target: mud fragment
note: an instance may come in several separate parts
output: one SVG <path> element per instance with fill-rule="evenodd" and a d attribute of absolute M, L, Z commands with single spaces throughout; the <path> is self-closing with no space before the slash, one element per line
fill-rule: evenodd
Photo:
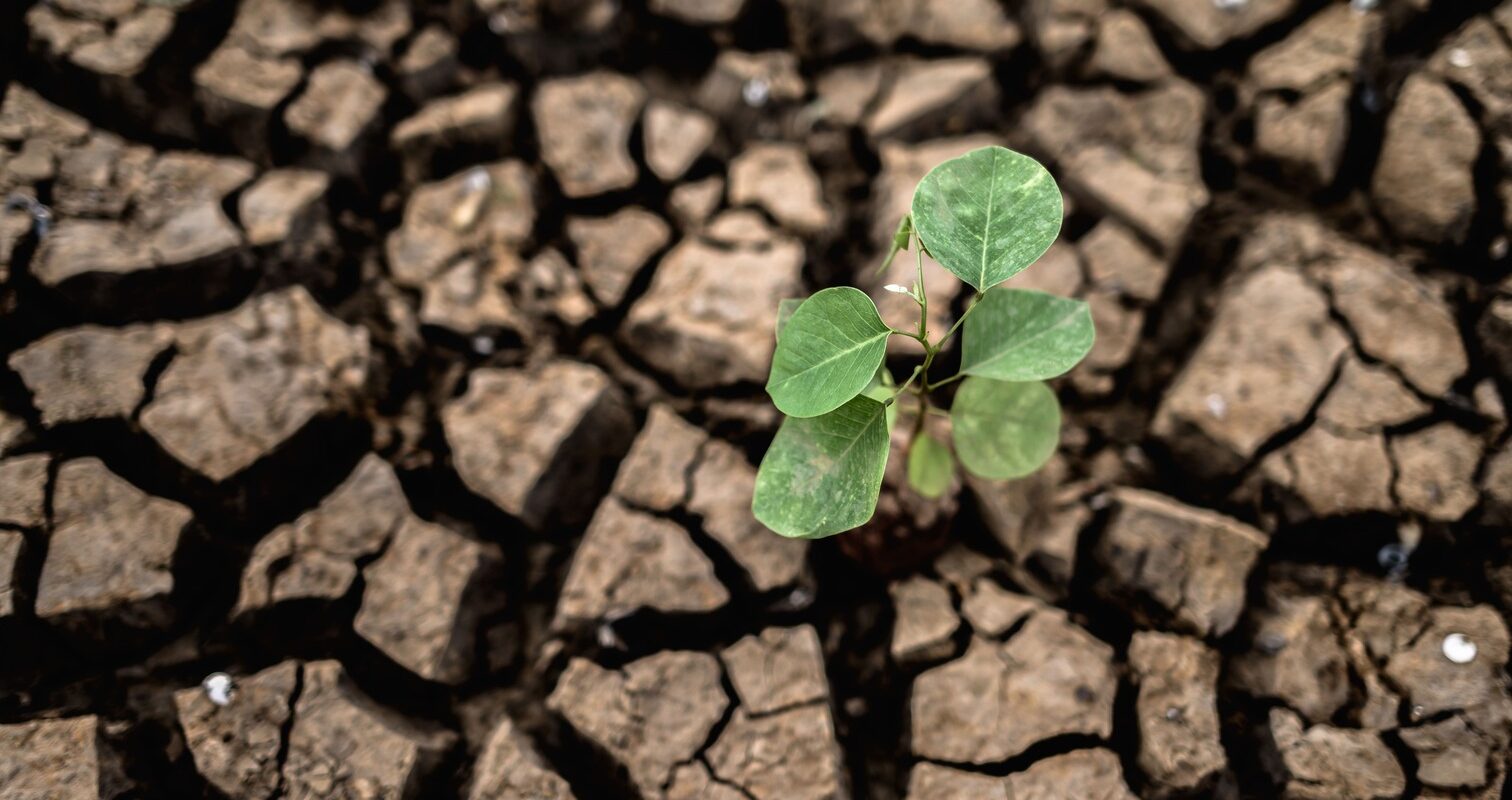
<path fill-rule="evenodd" d="M 721 686 L 719 662 L 708 654 L 669 650 L 630 663 L 622 670 L 606 670 L 584 659 L 572 659 L 547 701 L 548 707 L 565 718 L 578 734 L 597 745 L 627 769 L 632 781 L 644 797 L 659 797 L 676 767 L 691 760 L 703 746 L 715 724 L 721 719 L 730 701 Z"/>
<path fill-rule="evenodd" d="M 600 71 L 576 77 L 551 79 L 539 85 L 532 100 L 532 111 L 542 149 L 542 158 L 555 174 L 564 194 L 571 198 L 585 197 L 632 186 L 639 173 L 627 147 L 630 133 L 645 100 L 645 90 L 633 79 L 613 73 Z"/>
<path fill-rule="evenodd" d="M 940 583 L 918 576 L 892 583 L 888 590 L 893 600 L 895 620 L 890 652 L 893 660 L 901 664 L 937 661 L 952 654 L 955 648 L 952 638 L 960 624 L 949 590 Z"/>
<path fill-rule="evenodd" d="M 970 624 L 973 633 L 990 638 L 1000 638 L 1026 617 L 1044 606 L 1032 598 L 1005 590 L 993 579 L 978 576 L 971 584 L 962 603 L 962 614 Z"/>
<path fill-rule="evenodd" d="M 47 524 L 46 497 L 48 485 L 48 470 L 51 459 L 46 453 L 11 457 L 0 461 L 0 526 L 37 529 Z"/>
<path fill-rule="evenodd" d="M 1269 541 L 1263 532 L 1214 512 L 1186 506 L 1164 496 L 1141 490 L 1118 488 L 1111 493 L 1115 511 L 1098 545 L 1098 555 L 1107 570 L 1103 590 L 1113 597 L 1134 601 L 1131 610 L 1138 619 L 1202 636 L 1222 636 L 1234 627 L 1244 606 L 1244 590 L 1247 574 Z"/>
<path fill-rule="evenodd" d="M 239 218 L 245 228 L 248 244 L 255 246 L 267 246 L 288 242 L 297 246 L 298 240 L 318 236 L 318 226 L 325 224 L 325 200 L 331 181 L 327 173 L 303 169 L 280 169 L 266 172 L 242 194 L 238 202 Z"/>
<path fill-rule="evenodd" d="M 747 0 L 651 0 L 649 7 L 651 12 L 676 18 L 691 24 L 702 25 L 712 25 L 730 23 L 740 14 Z"/>
<path fill-rule="evenodd" d="M 1060 167 L 1057 173 L 1069 193 L 1109 212 L 1170 254 L 1179 247 L 1194 216 L 1208 201 L 1208 192 L 1202 181 L 1198 153 L 1203 121 L 1203 94 L 1194 86 L 1174 79 L 1130 95 L 1106 87 L 1087 89 L 1053 86 L 1039 93 L 1024 117 L 1024 127 L 1031 140 Z"/>
<path fill-rule="evenodd" d="M 146 390 L 144 380 L 154 360 L 172 344 L 174 338 L 172 329 L 162 324 L 110 328 L 83 326 L 53 333 L 12 354 L 7 363 L 20 374 L 31 392 L 44 424 L 50 426 L 66 423 L 117 417 L 129 417 L 143 401 Z"/>
<path fill-rule="evenodd" d="M 330 797 L 371 796 L 418 800 L 423 780 L 455 742 L 454 734 L 423 726 L 378 705 L 351 682 L 337 661 L 319 661 L 306 664 L 283 765 L 285 796 L 305 800 Z"/>
<path fill-rule="evenodd" d="M 828 704 L 811 704 L 763 716 L 754 716 L 742 707 L 737 708 L 720 736 L 708 749 L 707 758 L 712 772 L 719 780 L 737 787 L 755 800 L 841 800 L 848 796 L 846 770 Z"/>
<path fill-rule="evenodd" d="M 390 134 L 390 146 L 404 157 L 406 174 L 413 180 L 429 173 L 430 164 L 438 155 L 456 151 L 469 153 L 496 153 L 507 148 L 513 133 L 518 113 L 518 89 L 513 83 L 496 82 L 480 84 L 454 96 L 431 101 L 410 117 L 397 123 Z"/>
<path fill-rule="evenodd" d="M 1206 50 L 1216 49 L 1232 41 L 1247 38 L 1263 28 L 1284 18 L 1296 8 L 1297 0 L 1251 0 L 1245 3 L 1231 4 L 1214 3 L 1209 0 L 1136 0 L 1135 5 L 1150 11 L 1181 37 L 1184 43 L 1193 49 Z"/>
<path fill-rule="evenodd" d="M 894 138 L 917 139 L 930 134 L 955 133 L 971 129 L 984 109 L 996 106 L 997 88 L 992 78 L 990 64 L 983 58 L 960 58 L 929 60 L 906 60 L 896 65 L 892 76 L 865 122 L 866 134 L 877 139 Z"/>
<path fill-rule="evenodd" d="M 1457 243 L 1464 238 L 1476 209 L 1474 165 L 1481 146 L 1481 135 L 1474 121 L 1454 93 L 1441 82 L 1425 74 L 1413 74 L 1403 86 L 1389 119 L 1370 188 L 1384 217 L 1399 234 L 1407 238 L 1432 243 Z"/>
<path fill-rule="evenodd" d="M 1095 75 L 1106 76 L 1115 80 L 1137 83 L 1152 83 L 1170 76 L 1173 72 L 1148 29 L 1137 14 L 1125 9 L 1112 9 L 1102 14 L 1098 21 L 1096 40 L 1088 64 L 1088 69 Z"/>
<path fill-rule="evenodd" d="M 357 563 L 380 553 L 394 533 L 411 517 L 409 506 L 392 468 L 377 455 L 368 454 L 345 480 L 315 508 L 292 522 L 275 529 L 257 543 L 243 573 L 234 615 L 254 612 L 282 602 L 311 599 L 333 601 L 346 596 L 358 573 Z"/>
<path fill-rule="evenodd" d="M 23 800 L 114 800 L 129 789 L 116 756 L 105 742 L 103 724 L 95 715 L 82 716 L 0 725 L 0 775 L 6 776 L 5 787 L 7 794 Z"/>
<path fill-rule="evenodd" d="M 662 218 L 640 207 L 628 207 L 606 217 L 570 217 L 566 223 L 566 230 L 577 251 L 577 263 L 589 290 L 600 304 L 607 307 L 618 306 L 649 259 L 670 241 L 671 230 Z"/>
<path fill-rule="evenodd" d="M 1227 678 L 1236 687 L 1253 695 L 1280 700 L 1314 722 L 1326 721 L 1347 702 L 1350 691 L 1347 656 L 1334 631 L 1326 601 L 1318 597 L 1301 596 L 1273 583 L 1265 588 L 1264 604 L 1250 609 L 1247 627 L 1250 650 L 1230 658 Z"/>
<path fill-rule="evenodd" d="M 659 512 L 668 512 L 682 505 L 690 496 L 689 474 L 708 438 L 702 430 L 687 422 L 668 406 L 659 404 L 650 408 L 645 425 L 635 439 L 616 475 L 612 489 L 614 494 L 631 506 Z"/>
<path fill-rule="evenodd" d="M 485 608 L 480 593 L 500 559 L 496 549 L 439 526 L 410 516 L 397 528 L 382 556 L 363 570 L 364 586 L 361 606 L 352 624 L 355 632 L 422 679 L 454 684 L 464 681 L 471 672 L 474 637 L 470 635 Z"/>
<path fill-rule="evenodd" d="M 1359 433 L 1343 432 L 1326 423 L 1317 423 L 1284 448 L 1266 457 L 1260 466 L 1263 472 L 1285 490 L 1296 495 L 1312 515 L 1320 518 L 1371 512 L 1391 513 L 1395 506 L 1392 495 L 1393 467 L 1385 437 L 1377 433 Z"/>
<path fill-rule="evenodd" d="M 925 672 L 916 679 L 910 701 L 913 750 L 920 757 L 956 763 L 988 764 L 1014 757 L 1040 741 L 1067 734 L 1107 736 L 1112 728 L 1112 708 L 1116 684 L 1112 663 L 1112 649 L 1066 619 L 1061 612 L 1049 611 L 1035 614 L 1005 645 L 974 638 L 963 657 Z"/>
<path fill-rule="evenodd" d="M 1327 288 L 1332 303 L 1357 336 L 1362 351 L 1397 368 L 1410 383 L 1429 396 L 1442 396 L 1468 367 L 1468 360 L 1451 307 L 1408 271 L 1392 261 L 1363 249 L 1337 242 L 1332 247 L 1333 258 L 1315 263 L 1309 271 Z"/>
<path fill-rule="evenodd" d="M 720 655 L 743 708 L 753 715 L 762 715 L 801 705 L 829 701 L 830 693 L 824 667 L 823 654 L 817 633 L 811 625 L 790 628 L 771 627 L 744 638 L 722 651 Z"/>
<path fill-rule="evenodd" d="M 745 382 L 763 382 L 767 376 L 770 355 L 775 345 L 774 311 L 781 299 L 799 295 L 799 275 L 804 259 L 803 247 L 795 240 L 770 231 L 763 246 L 719 247 L 697 237 L 686 238 L 661 259 L 649 290 L 631 306 L 621 333 L 648 363 L 689 389 L 711 388 Z"/>
<path fill-rule="evenodd" d="M 1414 719 L 1429 719 L 1448 711 L 1461 710 L 1484 716 L 1486 720 L 1477 723 L 1486 730 L 1503 729 L 1512 721 L 1512 702 L 1509 698 L 1507 680 L 1502 670 L 1508 659 L 1508 630 L 1501 616 L 1490 606 L 1480 605 L 1468 608 L 1437 606 L 1429 610 L 1427 625 L 1413 642 L 1392 654 L 1385 667 L 1385 675 L 1397 686 L 1401 687 Z M 1456 663 L 1445 654 L 1445 638 L 1456 633 L 1468 638 L 1475 647 L 1474 657 L 1464 663 Z"/>
<path fill-rule="evenodd" d="M 180 325 L 175 333 L 177 354 L 159 379 L 155 395 L 141 413 L 141 426 L 172 456 L 214 481 L 226 480 L 272 452 L 318 416 L 337 413 L 353 404 L 367 377 L 369 346 L 366 330 L 347 326 L 326 313 L 301 286 L 258 296 L 231 312 Z"/>
<path fill-rule="evenodd" d="M 1416 432 L 1393 437 L 1390 442 L 1392 456 L 1396 464 L 1395 490 L 1404 507 L 1435 520 L 1452 521 L 1460 519 L 1477 503 L 1478 495 L 1474 479 L 1483 451 L 1482 442 L 1476 437 L 1451 423 L 1440 423 Z"/>
<path fill-rule="evenodd" d="M 1270 710 L 1268 743 L 1274 750 L 1270 769 L 1283 786 L 1284 796 L 1298 800 L 1383 800 L 1400 797 L 1406 788 L 1406 780 L 1400 765 L 1382 740 L 1372 732 L 1345 729 L 1319 723 L 1304 730 L 1303 719 L 1293 712 L 1278 708 Z"/>
<path fill-rule="evenodd" d="M 280 787 L 280 757 L 301 678 L 302 667 L 298 662 L 286 661 L 252 675 L 235 678 L 231 702 L 221 705 L 212 701 L 203 687 L 186 688 L 174 693 L 173 699 L 178 720 L 197 771 L 209 783 L 232 800 L 265 800 L 276 796 Z"/>
<path fill-rule="evenodd" d="M 801 148 L 793 145 L 761 143 L 749 147 L 732 160 L 729 172 L 730 188 L 730 202 L 735 205 L 755 204 L 767 211 L 779 224 L 802 234 L 814 234 L 825 228 L 830 222 L 830 214 L 825 204 L 818 179 Z"/>
<path fill-rule="evenodd" d="M 1138 631 L 1130 644 L 1129 659 L 1134 679 L 1139 687 L 1136 710 L 1140 732 L 1139 766 L 1160 792 L 1178 793 L 1191 792 L 1211 785 L 1228 764 L 1219 736 L 1220 723 L 1217 704 L 1217 683 L 1220 666 L 1219 655 L 1194 639 L 1168 634 Z"/>
<path fill-rule="evenodd" d="M 646 163 L 662 181 L 671 181 L 679 179 L 709 147 L 717 131 L 717 123 L 705 113 L 656 98 L 647 104 L 642 122 Z"/>
<path fill-rule="evenodd" d="M 722 547 L 744 571 L 754 589 L 759 592 L 768 592 L 795 584 L 808 574 L 806 557 L 810 547 L 810 541 L 777 536 L 755 519 L 751 509 L 757 471 L 739 449 L 722 440 L 710 439 L 703 444 L 696 470 L 692 474 L 691 492 L 686 508 L 701 518 L 704 531 Z"/>
<path fill-rule="evenodd" d="M 1347 356 L 1344 360 L 1337 380 L 1318 410 L 1319 421 L 1342 430 L 1368 432 L 1405 423 L 1429 412 L 1428 404 L 1415 395 L 1389 368 L 1364 362 L 1353 356 Z"/>
<path fill-rule="evenodd" d="M 20 569 L 27 545 L 25 536 L 18 531 L 0 530 L 0 625 L 15 617 L 28 601 Z"/>
<path fill-rule="evenodd" d="M 1332 378 L 1336 362 L 1347 346 L 1347 338 L 1330 319 L 1327 301 L 1322 294 L 1295 271 L 1275 265 L 1243 277 L 1222 299 L 1208 334 L 1164 396 L 1152 425 L 1152 433 L 1194 470 L 1232 473 L 1244 465 L 1271 437 L 1302 420 Z"/>
<path fill-rule="evenodd" d="M 547 767 L 526 738 L 510 719 L 505 718 L 498 723 L 490 734 L 474 767 L 467 800 L 575 800 L 575 796 L 564 779 Z"/>
<path fill-rule="evenodd" d="M 69 461 L 60 466 L 54 491 L 52 526 L 36 595 L 36 616 L 52 624 L 90 636 L 108 632 L 115 625 L 131 631 L 158 629 L 168 626 L 177 615 L 170 601 L 174 588 L 173 561 L 192 512 L 176 502 L 148 495 L 108 470 L 98 459 L 84 458 Z"/>
<path fill-rule="evenodd" d="M 384 246 L 389 268 L 395 280 L 405 286 L 421 287 L 462 254 L 516 248 L 528 239 L 536 217 L 532 179 L 523 162 L 508 160 L 471 167 L 443 180 L 415 188 L 406 203 L 400 228 L 389 236 Z"/>
<path fill-rule="evenodd" d="M 611 497 L 601 503 L 576 553 L 557 604 L 556 625 L 565 625 L 616 618 L 646 607 L 669 613 L 709 613 L 723 606 L 729 599 L 728 590 L 716 579 L 712 562 L 694 543 L 687 531 L 674 522 L 630 509 Z"/>
<path fill-rule="evenodd" d="M 581 363 L 555 361 L 532 371 L 485 369 L 472 372 L 466 393 L 443 408 L 441 418 L 457 471 L 468 487 L 534 528 L 557 516 L 580 519 L 588 509 L 567 501 L 589 495 L 604 484 L 599 475 L 603 465 L 623 453 L 630 440 L 632 424 L 623 394 L 602 371 Z"/>

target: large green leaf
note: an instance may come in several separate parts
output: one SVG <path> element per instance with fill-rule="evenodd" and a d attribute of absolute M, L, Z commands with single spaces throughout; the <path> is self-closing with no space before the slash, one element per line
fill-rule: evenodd
<path fill-rule="evenodd" d="M 948 445 L 927 434 L 921 434 L 914 441 L 910 449 L 907 464 L 907 476 L 909 484 L 922 496 L 932 499 L 940 497 L 948 488 L 954 472 L 954 461 Z"/>
<path fill-rule="evenodd" d="M 1053 454 L 1058 442 L 1061 417 L 1058 401 L 1053 391 L 1043 382 L 1006 382 L 977 377 L 970 377 L 964 380 L 955 397 L 951 413 L 953 438 L 956 452 L 966 470 L 984 478 L 1001 479 L 1022 477 L 1038 470 Z"/>
<path fill-rule="evenodd" d="M 1061 193 L 1047 170 L 1034 159 L 1000 146 L 983 147 L 937 165 L 918 185 L 912 201 L 912 221 L 915 230 L 936 262 L 981 292 L 1013 276 L 1037 260 L 1057 238 L 1062 222 L 1063 210 Z"/>
<path fill-rule="evenodd" d="M 789 538 L 823 538 L 864 524 L 875 511 L 889 450 L 889 427 L 884 404 L 860 395 L 824 416 L 785 419 L 758 469 L 752 506 L 755 517 L 773 531 Z"/>
<path fill-rule="evenodd" d="M 987 292 L 965 320 L 960 372 L 1005 381 L 1029 381 L 1049 379 L 1066 373 L 1090 352 L 1096 336 L 1089 306 L 1083 302 L 1038 291 L 995 287 Z"/>
<path fill-rule="evenodd" d="M 790 417 L 813 417 L 833 411 L 865 389 L 884 359 L 890 329 L 881 319 L 874 303 L 865 293 L 852 287 L 837 287 L 820 291 L 802 302 L 782 329 L 773 358 L 767 389 L 778 409 Z"/>

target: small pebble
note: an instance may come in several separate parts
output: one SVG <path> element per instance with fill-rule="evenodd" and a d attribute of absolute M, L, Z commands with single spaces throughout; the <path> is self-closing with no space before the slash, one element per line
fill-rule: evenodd
<path fill-rule="evenodd" d="M 1165 711 L 1165 719 L 1173 722 L 1182 720 L 1184 718 L 1184 714 L 1181 708 L 1172 706 Z"/>
<path fill-rule="evenodd" d="M 624 644 L 611 624 L 601 624 L 596 631 L 596 638 L 599 646 L 606 649 L 622 649 Z"/>
<path fill-rule="evenodd" d="M 234 697 L 235 691 L 235 683 L 231 676 L 223 672 L 216 672 L 207 676 L 202 682 L 202 687 L 208 699 L 217 706 L 223 707 L 228 705 Z"/>
<path fill-rule="evenodd" d="M 1368 111 L 1374 113 L 1380 111 L 1382 106 L 1381 102 L 1380 93 L 1372 86 L 1366 85 L 1361 87 L 1360 97 L 1362 106 Z"/>
<path fill-rule="evenodd" d="M 1282 635 L 1277 633 L 1266 633 L 1259 636 L 1256 641 L 1256 646 L 1264 653 L 1270 655 L 1276 654 L 1286 647 L 1287 643 L 1287 639 Z"/>
<path fill-rule="evenodd" d="M 1410 556 L 1410 552 L 1404 544 L 1397 542 L 1392 542 L 1381 547 L 1377 555 L 1378 562 L 1382 569 L 1390 576 L 1395 578 L 1400 576 L 1406 572 Z"/>
<path fill-rule="evenodd" d="M 1497 236 L 1491 243 L 1489 249 L 1489 254 L 1491 258 L 1499 260 L 1507 255 L 1509 251 L 1509 240 L 1507 236 Z"/>
<path fill-rule="evenodd" d="M 1209 395 L 1205 398 L 1205 404 L 1210 414 L 1217 419 L 1222 419 L 1226 416 L 1227 406 L 1226 400 L 1219 394 L 1214 393 Z"/>
<path fill-rule="evenodd" d="M 1461 633 L 1452 633 L 1444 637 L 1442 644 L 1442 652 L 1447 659 L 1456 664 L 1466 664 L 1471 662 L 1476 658 L 1478 649 L 1475 643 L 1465 635 Z"/>
<path fill-rule="evenodd" d="M 1351 6 L 1355 11 L 1364 12 L 1372 10 L 1376 8 L 1378 4 L 1378 0 L 1351 0 Z"/>
<path fill-rule="evenodd" d="M 786 609 L 791 610 L 800 610 L 808 607 L 814 600 L 813 592 L 806 588 L 800 587 L 792 590 L 784 599 L 781 605 Z"/>
<path fill-rule="evenodd" d="M 1462 48 L 1453 48 L 1448 55 L 1448 59 L 1451 65 L 1461 69 L 1470 67 L 1472 64 L 1472 60 L 1468 51 Z"/>
<path fill-rule="evenodd" d="M 1248 0 L 1212 0 L 1214 6 L 1220 10 L 1229 11 L 1236 11 L 1242 8 L 1247 4 Z"/>
<path fill-rule="evenodd" d="M 742 97 L 747 105 L 754 108 L 764 106 L 769 99 L 770 87 L 767 81 L 758 78 L 754 78 L 747 81 L 742 88 Z"/>

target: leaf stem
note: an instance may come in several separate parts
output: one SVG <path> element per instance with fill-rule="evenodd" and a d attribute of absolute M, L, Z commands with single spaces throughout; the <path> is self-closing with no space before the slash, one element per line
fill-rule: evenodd
<path fill-rule="evenodd" d="M 927 328 L 928 316 L 928 300 L 922 262 L 922 246 L 915 247 L 917 276 L 918 296 L 920 307 L 919 340 L 924 343 L 927 351 L 932 349 L 928 343 L 928 332 Z"/>
<path fill-rule="evenodd" d="M 925 383 L 924 387 L 926 391 L 932 391 L 966 377 L 965 373 L 962 372 L 935 383 Z"/>
<path fill-rule="evenodd" d="M 923 367 L 916 366 L 909 378 L 895 391 L 889 400 L 891 402 L 904 393 L 908 392 L 915 379 L 919 378 L 923 373 Z"/>
<path fill-rule="evenodd" d="M 978 306 L 985 293 L 986 292 L 977 292 L 968 303 L 967 307 L 947 332 L 935 346 L 937 349 L 942 348 L 949 339 L 954 335 L 974 309 Z"/>

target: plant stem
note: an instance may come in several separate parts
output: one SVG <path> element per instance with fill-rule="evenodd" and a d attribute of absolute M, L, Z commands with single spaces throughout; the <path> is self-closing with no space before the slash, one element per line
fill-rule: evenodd
<path fill-rule="evenodd" d="M 932 349 L 928 342 L 928 332 L 927 328 L 928 316 L 928 299 L 925 285 L 922 261 L 923 246 L 916 240 L 915 246 L 918 294 L 920 307 L 919 340 L 924 343 L 927 352 Z"/>
<path fill-rule="evenodd" d="M 979 303 L 985 293 L 983 292 L 977 292 L 968 303 L 967 307 L 953 325 L 935 346 L 937 348 L 942 348 L 945 344 L 957 331 L 961 327 L 965 320 Z"/>
<path fill-rule="evenodd" d="M 933 391 L 933 390 L 949 384 L 966 377 L 965 373 L 957 373 L 957 374 L 935 383 L 925 383 L 924 387 L 926 391 Z"/>
<path fill-rule="evenodd" d="M 915 367 L 909 378 L 896 390 L 892 396 L 894 399 L 900 395 L 908 392 L 915 379 L 919 378 L 923 373 L 922 367 Z"/>

